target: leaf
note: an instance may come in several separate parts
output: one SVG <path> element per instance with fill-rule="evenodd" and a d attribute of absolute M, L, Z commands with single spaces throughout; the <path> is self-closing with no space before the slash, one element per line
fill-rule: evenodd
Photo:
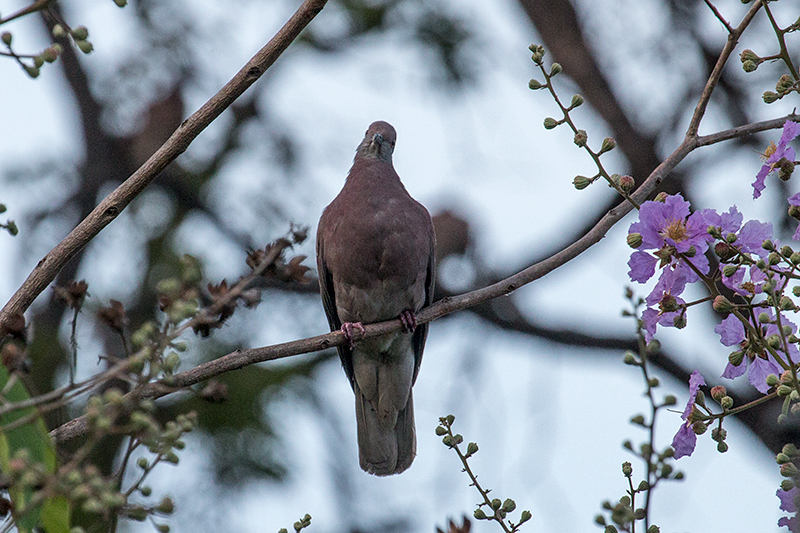
<path fill-rule="evenodd" d="M 44 464 L 46 472 L 55 473 L 57 466 L 55 448 L 42 418 L 37 413 L 34 407 L 10 412 L 0 417 L 0 428 L 22 418 L 31 417 L 29 422 L 18 427 L 7 430 L 0 430 L 0 470 L 8 472 L 11 459 L 21 450 L 27 450 L 27 455 L 31 464 L 37 463 Z M 21 533 L 32 531 L 41 521 L 48 533 L 60 533 L 69 531 L 70 511 L 68 501 L 62 497 L 50 498 L 30 509 L 26 509 L 34 496 L 34 490 L 11 486 L 9 491 L 14 507 L 13 515 L 17 526 Z M 31 396 L 16 375 L 10 375 L 5 366 L 0 365 L 0 390 L 5 391 L 4 400 L 9 403 L 27 400 Z"/>

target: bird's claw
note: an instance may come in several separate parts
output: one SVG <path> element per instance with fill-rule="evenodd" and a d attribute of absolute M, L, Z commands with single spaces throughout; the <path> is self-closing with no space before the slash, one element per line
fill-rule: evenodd
<path fill-rule="evenodd" d="M 351 349 L 355 346 L 355 342 L 353 333 L 356 329 L 360 332 L 360 336 L 363 337 L 366 333 L 363 324 L 360 322 L 344 322 L 340 328 L 345 338 L 348 342 Z"/>
<path fill-rule="evenodd" d="M 417 326 L 417 322 L 416 317 L 414 312 L 406 308 L 399 316 L 403 326 L 403 331 L 409 333 L 413 333 Z"/>

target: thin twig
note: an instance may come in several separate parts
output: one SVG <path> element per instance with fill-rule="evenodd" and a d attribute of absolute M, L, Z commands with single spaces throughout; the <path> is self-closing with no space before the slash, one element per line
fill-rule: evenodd
<path fill-rule="evenodd" d="M 718 10 L 712 3 L 710 0 L 704 0 L 707 5 L 711 10 L 720 22 L 724 25 L 730 35 L 735 31 L 728 22 L 721 14 Z"/>
<path fill-rule="evenodd" d="M 166 166 L 184 152 L 195 138 L 248 88 L 259 79 L 321 10 L 328 0 L 306 0 L 288 21 L 275 35 L 224 87 L 197 111 L 184 121 L 163 145 L 133 174 L 97 205 L 92 212 L 40 261 L 22 285 L 0 311 L 0 332 L 4 331 L 11 317 L 18 313 L 23 313 L 54 279 L 63 266 L 72 258 L 106 226 L 114 220 L 130 202 L 148 186 Z"/>

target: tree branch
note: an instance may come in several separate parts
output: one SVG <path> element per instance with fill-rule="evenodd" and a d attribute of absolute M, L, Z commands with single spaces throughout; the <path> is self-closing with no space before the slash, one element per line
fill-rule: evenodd
<path fill-rule="evenodd" d="M 475 306 L 511 292 L 543 276 L 570 261 L 601 240 L 612 227 L 634 208 L 630 203 L 624 201 L 605 215 L 597 225 L 581 238 L 558 253 L 503 280 L 483 288 L 456 296 L 446 297 L 419 312 L 417 316 L 418 324 L 426 323 L 449 314 Z M 173 376 L 169 387 L 160 381 L 149 384 L 127 394 L 136 398 L 159 398 L 225 373 L 243 368 L 249 365 L 327 349 L 347 342 L 342 332 L 338 331 L 299 340 L 254 349 L 238 350 Z M 699 137 L 687 137 L 681 145 L 653 171 L 632 196 L 639 203 L 643 202 L 677 164 L 699 145 Z M 787 118 L 798 118 L 795 114 L 783 118 L 732 129 L 703 137 L 706 145 L 743 135 L 742 131 L 760 131 L 768 127 L 779 128 Z M 84 435 L 88 427 L 85 417 L 81 416 L 53 430 L 50 435 L 58 443 L 64 443 Z M 403 327 L 399 318 L 365 326 L 365 334 L 355 331 L 354 340 L 358 341 L 398 331 Z"/>
<path fill-rule="evenodd" d="M 166 166 L 184 152 L 195 138 L 226 109 L 270 67 L 326 4 L 327 0 L 305 0 L 298 10 L 264 47 L 215 95 L 185 121 L 180 126 L 161 147 L 132 175 L 97 205 L 94 210 L 40 261 L 22 285 L 0 311 L 0 333 L 5 333 L 9 319 L 17 313 L 23 313 L 41 292 L 51 283 L 63 266 L 106 226 L 113 221 L 130 202 L 150 184 Z"/>

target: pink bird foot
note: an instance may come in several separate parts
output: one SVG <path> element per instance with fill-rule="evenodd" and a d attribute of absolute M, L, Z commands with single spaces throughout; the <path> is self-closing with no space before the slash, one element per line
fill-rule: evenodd
<path fill-rule="evenodd" d="M 359 331 L 362 337 L 366 334 L 363 324 L 360 322 L 344 322 L 340 328 L 345 338 L 348 342 L 351 349 L 355 346 L 355 342 L 353 334 L 355 330 Z"/>
<path fill-rule="evenodd" d="M 414 312 L 406 308 L 399 316 L 399 320 L 400 319 L 403 325 L 403 331 L 409 333 L 413 333 L 417 326 L 417 322 L 416 317 Z"/>

